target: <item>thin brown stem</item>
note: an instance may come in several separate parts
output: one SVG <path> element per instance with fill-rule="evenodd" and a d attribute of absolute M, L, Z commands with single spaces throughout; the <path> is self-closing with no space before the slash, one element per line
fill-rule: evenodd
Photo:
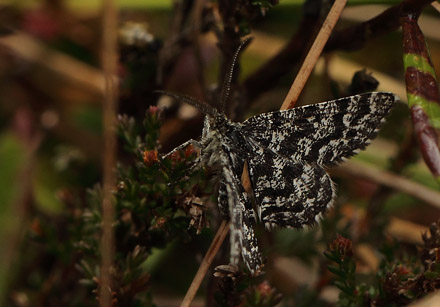
<path fill-rule="evenodd" d="M 440 13 L 440 3 L 439 3 L 436 1 L 435 1 L 431 3 L 431 6 L 435 8 L 437 11 L 438 12 Z"/>
<path fill-rule="evenodd" d="M 197 65 L 197 78 L 199 82 L 200 89 L 203 96 L 202 98 L 206 101 L 208 96 L 207 93 L 207 89 L 206 82 L 204 74 L 204 64 L 200 41 L 200 33 L 202 25 L 202 20 L 203 10 L 205 2 L 204 0 L 196 0 L 194 4 L 193 11 L 193 44 L 194 54 Z"/>
<path fill-rule="evenodd" d="M 387 9 L 380 14 L 369 20 L 333 33 L 325 47 L 324 52 L 330 52 L 336 50 L 356 50 L 361 49 L 370 39 L 375 39 L 381 35 L 397 30 L 400 26 L 400 16 L 405 12 L 419 13 L 433 1 L 431 0 L 407 0 Z"/>
<path fill-rule="evenodd" d="M 317 62 L 329 37 L 347 2 L 347 0 L 336 0 L 333 5 L 328 14 L 314 42 L 289 91 L 281 107 L 281 110 L 292 108 L 295 104 L 298 98 Z"/>
<path fill-rule="evenodd" d="M 371 167 L 369 167 L 361 163 L 350 161 L 348 161 L 343 164 L 335 168 L 331 172 L 334 174 L 348 175 L 366 179 L 405 193 L 435 207 L 440 208 L 440 192 L 433 190 L 415 182 L 395 174 L 388 171 L 381 170 Z"/>
<path fill-rule="evenodd" d="M 44 43 L 23 32 L 16 31 L 12 34 L 0 37 L 0 46 L 2 52 L 7 51 L 12 53 L 22 61 L 29 62 L 33 65 L 37 65 L 41 69 L 50 73 L 52 78 L 60 79 L 65 82 L 71 83 L 82 90 L 92 94 L 102 96 L 104 89 L 104 79 L 101 71 L 72 57 L 55 50 L 47 47 Z M 47 59 L 51 59 L 49 62 Z"/>
<path fill-rule="evenodd" d="M 181 307 L 189 307 L 195 296 L 199 288 L 201 283 L 209 268 L 209 267 L 227 235 L 229 231 L 229 221 L 223 220 L 219 227 L 215 236 L 195 276 L 181 304 Z"/>
<path fill-rule="evenodd" d="M 117 105 L 118 89 L 115 77 L 117 72 L 117 43 L 116 39 L 117 23 L 117 11 L 115 7 L 114 0 L 106 0 L 103 4 L 103 20 L 102 26 L 103 36 L 102 65 L 105 77 L 104 105 L 103 106 L 103 136 L 104 140 L 103 163 L 103 190 L 102 213 L 103 218 L 101 244 L 101 264 L 100 281 L 99 302 L 101 307 L 107 307 L 112 305 L 112 287 L 111 268 L 113 263 L 114 243 L 112 224 L 114 220 L 114 209 L 112 199 L 112 190 L 115 185 L 115 178 L 113 170 L 116 158 L 116 147 L 115 124 Z"/>
<path fill-rule="evenodd" d="M 399 151 L 397 155 L 393 160 L 391 165 L 388 170 L 397 174 L 401 173 L 404 168 L 409 164 L 415 162 L 416 156 L 417 145 L 417 141 L 412 130 L 413 129 L 407 129 L 407 139 L 403 142 Z M 367 223 L 371 223 L 383 208 L 384 202 L 392 195 L 393 191 L 389 186 L 381 185 L 372 196 L 369 201 L 367 207 L 367 213 L 365 218 Z"/>

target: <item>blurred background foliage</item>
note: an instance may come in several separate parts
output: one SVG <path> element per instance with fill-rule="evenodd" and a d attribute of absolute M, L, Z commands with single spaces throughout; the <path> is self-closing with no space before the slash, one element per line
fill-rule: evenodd
<path fill-rule="evenodd" d="M 101 1 L 23 0 L 0 3 L 0 243 L 0 306 L 95 306 L 99 280 L 99 238 L 101 226 L 101 170 L 103 151 L 101 109 L 104 79 L 100 70 Z M 196 138 L 201 134 L 202 116 L 188 106 L 173 102 L 152 93 L 154 89 L 163 88 L 202 99 L 214 94 L 201 86 L 197 60 L 203 62 L 204 81 L 208 89 L 217 84 L 223 63 L 213 35 L 205 32 L 200 42 L 198 60 L 189 44 L 178 45 L 167 69 L 161 66 L 162 47 L 169 43 L 177 10 L 172 1 L 119 0 L 119 67 L 120 91 L 118 136 L 119 140 L 117 175 L 115 235 L 114 300 L 118 306 L 178 306 L 222 218 L 215 205 L 215 184 L 208 172 L 191 173 L 189 166 L 196 153 L 189 149 L 163 161 L 160 156 L 189 138 Z M 407 304 L 437 288 L 440 270 L 433 254 L 438 255 L 438 225 L 431 226 L 429 235 L 422 240 L 421 234 L 440 218 L 439 208 L 407 194 L 335 168 L 330 171 L 339 188 L 337 204 L 320 225 L 312 229 L 268 231 L 257 229 L 267 261 L 267 274 L 255 280 L 244 271 L 215 278 L 210 270 L 194 305 L 223 306 L 240 303 L 244 306 L 271 306 L 281 301 L 280 306 L 355 306 L 373 304 Z M 318 102 L 350 94 L 353 74 L 363 69 L 379 81 L 379 90 L 396 92 L 405 102 L 401 33 L 392 31 L 366 41 L 358 50 L 340 50 L 324 54 L 301 96 L 299 104 Z M 399 103 L 389 117 L 377 140 L 352 160 L 378 171 L 389 170 L 427 188 L 438 191 L 438 186 L 421 159 L 413 137 L 408 108 Z M 238 25 L 241 36 L 250 33 L 255 39 L 242 55 L 239 81 L 245 83 L 258 68 L 280 50 L 298 28 L 304 12 L 311 7 L 298 0 L 282 0 L 271 8 L 270 1 L 252 1 L 259 11 Z M 241 119 L 263 112 L 278 109 L 298 67 L 298 63 L 290 73 L 281 76 L 277 84 L 245 104 L 234 116 Z M 344 29 L 373 17 L 401 1 L 359 1 L 351 0 L 336 28 Z M 420 23 L 428 42 L 435 67 L 440 67 L 440 14 L 430 6 L 423 11 Z M 213 265 L 227 264 L 229 248 L 225 242 Z M 183 1 L 190 9 L 192 1 Z M 321 1 L 307 1 L 310 6 Z M 411 284 L 415 279 L 423 285 Z"/>

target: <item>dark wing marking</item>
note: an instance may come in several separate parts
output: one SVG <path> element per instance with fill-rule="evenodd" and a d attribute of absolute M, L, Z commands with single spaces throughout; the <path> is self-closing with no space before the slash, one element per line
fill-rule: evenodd
<path fill-rule="evenodd" d="M 229 211 L 228 198 L 225 181 L 223 177 L 221 177 L 219 182 L 218 197 L 218 207 L 221 214 L 224 219 L 229 219 Z"/>
<path fill-rule="evenodd" d="M 310 164 L 331 165 L 338 163 L 343 159 L 354 155 L 357 151 L 366 147 L 372 139 L 376 137 L 380 124 L 393 105 L 394 101 L 399 100 L 393 93 L 380 92 L 358 95 L 282 111 L 266 113 L 252 117 L 242 123 L 243 134 L 249 136 L 262 146 L 295 161 L 303 161 Z"/>
<path fill-rule="evenodd" d="M 257 144 L 253 144 L 254 150 L 250 152 L 248 157 L 249 165 L 249 171 L 258 210 L 258 215 L 261 221 L 269 229 L 277 226 L 281 227 L 298 228 L 308 225 L 314 224 L 325 211 L 333 204 L 336 194 L 334 184 L 329 176 L 321 166 L 314 164 L 292 161 L 268 149 L 262 147 Z"/>
<path fill-rule="evenodd" d="M 224 184 L 227 196 L 230 218 L 230 244 L 231 248 L 230 255 L 230 263 L 236 265 L 238 264 L 240 251 L 244 262 L 252 274 L 259 274 L 262 265 L 261 261 L 262 257 L 259 251 L 258 245 L 253 228 L 253 220 L 252 211 L 245 209 L 251 205 L 251 199 L 249 198 L 244 190 L 238 177 L 233 171 L 230 166 L 223 166 L 223 176 Z"/>

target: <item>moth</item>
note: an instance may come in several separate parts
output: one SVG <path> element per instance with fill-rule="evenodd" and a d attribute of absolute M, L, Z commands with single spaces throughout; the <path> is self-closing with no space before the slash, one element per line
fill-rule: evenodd
<path fill-rule="evenodd" d="M 377 92 L 367 93 L 281 111 L 270 112 L 254 116 L 242 122 L 233 122 L 226 117 L 224 109 L 229 94 L 233 68 L 242 44 L 236 53 L 224 86 L 222 111 L 189 97 L 163 92 L 179 100 L 189 103 L 205 114 L 204 127 L 200 141 L 190 140 L 176 148 L 165 157 L 191 144 L 200 149 L 200 154 L 193 163 L 195 168 L 206 167 L 216 170 L 219 175 L 218 205 L 221 212 L 230 219 L 230 264 L 239 265 L 240 253 L 245 264 L 252 274 L 258 274 L 262 269 L 263 264 L 253 226 L 258 222 L 263 223 L 268 230 L 278 227 L 299 228 L 316 223 L 325 212 L 334 202 L 336 195 L 335 186 L 325 168 L 336 164 L 352 156 L 364 148 L 376 137 L 379 128 L 398 97 L 389 92 Z M 248 173 L 253 193 L 246 192 L 240 180 L 244 169 Z"/>

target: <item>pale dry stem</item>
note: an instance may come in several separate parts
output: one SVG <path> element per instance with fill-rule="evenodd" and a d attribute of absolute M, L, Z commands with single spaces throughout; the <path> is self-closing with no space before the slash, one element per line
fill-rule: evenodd
<path fill-rule="evenodd" d="M 115 185 L 115 176 L 113 171 L 116 158 L 116 143 L 115 128 L 117 107 L 118 87 L 115 78 L 117 71 L 117 11 L 115 7 L 114 0 L 105 0 L 103 4 L 103 18 L 102 23 L 103 39 L 102 48 L 102 66 L 105 78 L 105 86 L 103 106 L 103 134 L 104 140 L 103 163 L 103 192 L 102 211 L 103 219 L 101 243 L 101 263 L 99 301 L 101 307 L 108 307 L 112 306 L 112 287 L 111 268 L 113 263 L 114 253 L 114 236 L 112 226 L 114 219 L 114 213 L 112 189 Z"/>
<path fill-rule="evenodd" d="M 222 244 L 227 235 L 229 231 L 229 221 L 223 220 L 219 227 L 215 236 L 195 276 L 181 304 L 181 307 L 189 307 L 195 296 L 199 288 L 201 283 L 209 268 L 214 258 Z"/>
<path fill-rule="evenodd" d="M 438 192 L 425 186 L 390 172 L 371 167 L 361 163 L 352 161 L 348 161 L 343 164 L 335 168 L 330 172 L 333 174 L 344 174 L 369 180 L 402 192 L 421 200 L 435 207 L 440 208 L 440 192 Z"/>

